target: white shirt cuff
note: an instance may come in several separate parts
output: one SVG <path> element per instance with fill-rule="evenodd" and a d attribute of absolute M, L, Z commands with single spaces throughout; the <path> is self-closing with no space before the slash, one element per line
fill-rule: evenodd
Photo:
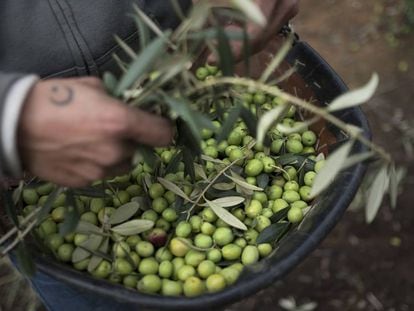
<path fill-rule="evenodd" d="M 39 80 L 39 77 L 35 75 L 29 75 L 22 78 L 15 82 L 8 91 L 5 100 L 3 113 L 2 117 L 1 140 L 5 161 L 4 165 L 12 176 L 13 177 L 20 177 L 22 172 L 21 164 L 17 146 L 17 129 L 21 111 L 26 98 L 33 85 Z"/>

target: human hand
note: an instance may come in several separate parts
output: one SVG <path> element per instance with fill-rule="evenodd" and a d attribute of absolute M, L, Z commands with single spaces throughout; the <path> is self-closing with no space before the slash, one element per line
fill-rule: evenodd
<path fill-rule="evenodd" d="M 38 82 L 33 88 L 26 100 L 20 118 L 18 130 L 18 144 L 23 166 L 29 172 L 41 178 L 63 186 L 76 187 L 88 185 L 93 181 L 109 176 L 114 176 L 127 172 L 130 167 L 132 156 L 138 143 L 153 146 L 165 146 L 172 142 L 173 132 L 170 122 L 166 119 L 138 109 L 131 108 L 107 95 L 101 81 L 97 78 L 87 77 L 86 78 L 54 79 Z"/>
<path fill-rule="evenodd" d="M 249 35 L 251 51 L 254 54 L 261 51 L 272 38 L 276 36 L 283 26 L 298 13 L 299 7 L 299 0 L 254 0 L 254 1 L 263 13 L 267 20 L 266 26 L 262 27 L 254 23 L 250 22 L 247 25 L 247 31 Z M 236 60 L 241 60 L 243 56 L 243 43 L 239 41 L 232 41 L 232 49 Z M 231 30 L 241 30 L 241 26 L 232 24 L 226 26 L 226 29 Z M 212 53 L 208 58 L 208 62 L 216 63 L 216 56 Z"/>

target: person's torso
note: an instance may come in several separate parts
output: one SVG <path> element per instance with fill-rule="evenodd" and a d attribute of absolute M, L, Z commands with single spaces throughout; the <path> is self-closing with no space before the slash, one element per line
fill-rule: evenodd
<path fill-rule="evenodd" d="M 35 73 L 43 77 L 91 75 L 99 75 L 108 70 L 115 71 L 116 67 L 113 57 L 113 53 L 121 53 L 114 39 L 115 34 L 128 43 L 136 46 L 138 39 L 138 32 L 134 21 L 128 14 L 133 12 L 132 5 L 136 4 L 159 23 L 164 28 L 174 28 L 179 21 L 169 0 L 22 0 L 1 0 L 0 5 L 0 71 L 13 72 Z M 179 0 L 184 10 L 190 6 L 191 0 Z"/>

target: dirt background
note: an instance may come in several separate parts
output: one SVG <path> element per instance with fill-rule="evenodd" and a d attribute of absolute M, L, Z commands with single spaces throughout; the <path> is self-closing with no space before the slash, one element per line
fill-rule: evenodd
<path fill-rule="evenodd" d="M 407 168 L 407 174 L 397 209 L 391 210 L 386 201 L 374 223 L 366 226 L 362 209 L 349 211 L 325 241 L 297 268 L 281 282 L 237 304 L 230 306 L 227 310 L 399 310 L 414 310 L 414 208 L 412 204 L 413 196 L 410 190 L 414 185 L 413 153 L 411 144 L 414 140 L 414 55 L 414 25 L 411 31 L 404 13 L 403 1 L 373 0 L 316 0 L 301 2 L 301 12 L 294 22 L 295 30 L 323 56 L 351 87 L 363 85 L 374 71 L 380 75 L 381 81 L 380 88 L 373 100 L 365 106 L 374 134 L 374 139 L 392 153 L 399 163 Z M 0 264 L 0 310 L 41 310 L 42 308 L 20 277 L 10 271 L 8 263 L 2 260 Z"/>

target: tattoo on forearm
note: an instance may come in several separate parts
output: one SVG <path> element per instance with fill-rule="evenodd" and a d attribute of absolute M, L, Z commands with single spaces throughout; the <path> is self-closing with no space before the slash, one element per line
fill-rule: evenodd
<path fill-rule="evenodd" d="M 67 105 L 71 103 L 74 97 L 74 91 L 71 87 L 67 86 L 61 86 L 63 87 L 57 86 L 56 85 L 51 88 L 52 96 L 49 98 L 51 102 L 52 103 L 58 106 L 63 106 Z"/>

